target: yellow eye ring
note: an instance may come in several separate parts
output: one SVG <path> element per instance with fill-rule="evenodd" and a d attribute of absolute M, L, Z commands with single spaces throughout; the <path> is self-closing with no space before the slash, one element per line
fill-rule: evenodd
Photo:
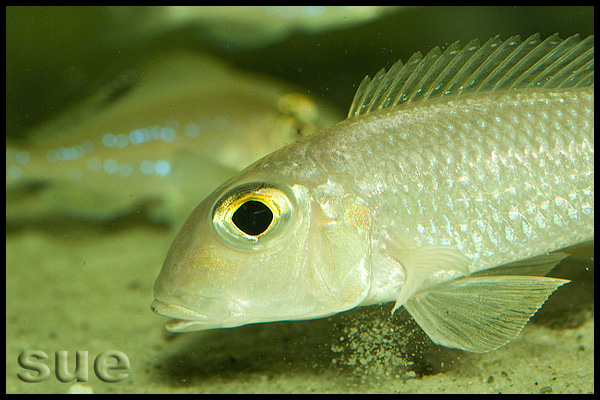
<path fill-rule="evenodd" d="M 253 248 L 257 248 L 256 244 L 268 242 L 267 238 L 276 236 L 290 220 L 292 211 L 292 205 L 288 196 L 280 188 L 262 183 L 251 183 L 243 185 L 231 190 L 217 201 L 213 210 L 213 225 L 220 236 L 229 243 L 237 246 L 250 244 Z"/>

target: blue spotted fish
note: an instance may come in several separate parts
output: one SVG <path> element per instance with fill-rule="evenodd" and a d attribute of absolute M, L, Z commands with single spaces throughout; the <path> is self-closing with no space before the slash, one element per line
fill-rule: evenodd
<path fill-rule="evenodd" d="M 333 112 L 320 110 L 315 102 L 295 89 L 274 80 L 244 73 L 210 58 L 186 54 L 175 54 L 154 62 L 134 73 L 126 75 L 106 90 L 33 132 L 25 146 L 7 145 L 6 161 L 7 197 L 7 219 L 31 218 L 32 214 L 57 212 L 78 218 L 107 220 L 138 210 L 146 212 L 151 220 L 170 224 L 184 219 L 197 202 L 223 181 L 255 160 L 290 142 L 307 135 L 338 120 Z M 43 199 L 42 205 L 30 207 L 27 199 L 32 194 Z"/>

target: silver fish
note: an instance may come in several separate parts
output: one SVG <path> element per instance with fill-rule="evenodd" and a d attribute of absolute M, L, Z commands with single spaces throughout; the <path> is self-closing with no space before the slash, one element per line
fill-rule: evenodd
<path fill-rule="evenodd" d="M 492 351 L 514 339 L 552 292 L 569 281 L 543 276 L 566 256 L 555 251 L 594 239 L 593 214 L 594 50 L 593 35 L 581 41 L 577 35 L 562 41 L 556 34 L 543 41 L 536 34 L 523 41 L 517 36 L 504 41 L 496 37 L 481 45 L 474 40 L 462 48 L 456 42 L 443 51 L 436 47 L 424 57 L 418 52 L 405 65 L 400 62 L 361 82 L 347 119 L 308 138 L 300 140 L 261 159 L 216 190 L 194 210 L 171 247 L 155 286 L 154 312 L 176 319 L 167 323 L 167 330 L 182 332 L 282 320 L 298 320 L 324 317 L 360 306 L 395 301 L 394 311 L 403 305 L 434 343 L 473 352 Z"/>

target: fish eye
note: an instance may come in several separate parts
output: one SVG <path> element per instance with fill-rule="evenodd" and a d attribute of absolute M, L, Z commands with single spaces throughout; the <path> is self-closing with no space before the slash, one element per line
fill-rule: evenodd
<path fill-rule="evenodd" d="M 257 236 L 266 231 L 273 220 L 273 214 L 267 205 L 259 201 L 253 200 L 249 200 L 241 205 L 234 213 L 232 217 L 232 222 L 243 232 L 251 236 Z"/>
<path fill-rule="evenodd" d="M 229 243 L 239 247 L 256 249 L 272 243 L 281 237 L 291 218 L 292 206 L 290 199 L 284 191 L 279 188 L 263 183 L 253 183 L 240 186 L 231 190 L 221 197 L 215 204 L 212 215 L 213 225 L 220 237 Z"/>

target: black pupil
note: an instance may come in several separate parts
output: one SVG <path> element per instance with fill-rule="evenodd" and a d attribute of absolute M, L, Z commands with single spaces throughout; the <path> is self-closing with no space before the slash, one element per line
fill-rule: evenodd
<path fill-rule="evenodd" d="M 273 213 L 264 203 L 252 200 L 244 203 L 236 210 L 232 217 L 233 223 L 242 231 L 248 235 L 253 236 L 259 235 L 267 229 L 273 220 Z"/>

